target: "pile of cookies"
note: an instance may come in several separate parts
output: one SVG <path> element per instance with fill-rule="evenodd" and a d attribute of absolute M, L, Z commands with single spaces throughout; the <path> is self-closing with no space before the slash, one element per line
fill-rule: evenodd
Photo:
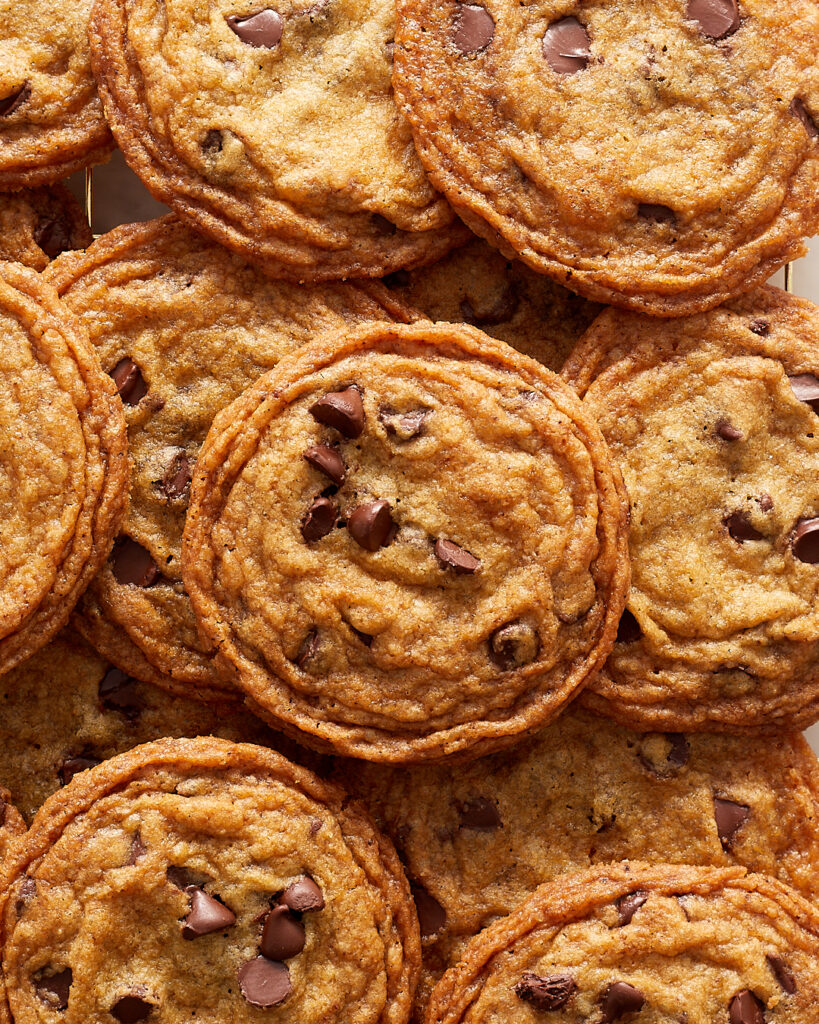
<path fill-rule="evenodd" d="M 763 283 L 819 230 L 819 0 L 480 0 L 83 0 L 64 7 L 0 0 L 0 815 L 0 1023 L 498 1024 L 807 1024 L 819 1019 L 819 764 L 798 731 L 819 717 L 819 308 Z M 61 179 L 107 158 L 115 146 L 170 215 L 96 237 Z"/>

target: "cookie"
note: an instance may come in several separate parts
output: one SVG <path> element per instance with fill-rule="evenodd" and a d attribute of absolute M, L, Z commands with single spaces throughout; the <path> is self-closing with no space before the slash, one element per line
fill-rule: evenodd
<path fill-rule="evenodd" d="M 424 952 L 424 968 L 416 1000 L 416 1019 L 421 1020 L 430 992 L 445 968 L 460 960 L 468 940 L 493 921 L 513 911 L 539 885 L 565 873 L 624 859 L 721 867 L 737 865 L 778 878 L 812 900 L 819 894 L 819 764 L 800 735 L 781 733 L 776 745 L 750 746 L 744 737 L 704 734 L 639 734 L 573 707 L 535 737 L 512 749 L 468 764 L 400 768 L 343 761 L 335 770 L 339 782 L 364 801 L 377 823 L 393 839 L 405 865 L 418 908 Z"/>
<path fill-rule="evenodd" d="M 819 718 L 819 549 L 816 543 L 819 506 L 819 420 L 812 404 L 819 392 L 819 307 L 768 287 L 722 309 L 692 318 L 661 322 L 630 313 L 606 311 L 593 323 L 563 372 L 585 395 L 584 403 L 597 420 L 623 473 L 631 499 L 630 548 L 633 581 L 614 651 L 584 700 L 593 708 L 638 728 L 676 731 L 799 728 Z"/>
<path fill-rule="evenodd" d="M 272 8 L 230 0 L 165 0 L 99 0 L 92 11 L 91 39 L 94 68 L 109 121 L 128 162 L 152 193 L 199 229 L 278 276 L 300 282 L 372 276 L 432 261 L 469 236 L 444 199 L 433 190 L 418 160 L 409 129 L 393 102 L 390 80 L 394 24 L 393 0 L 281 0 Z"/>
<path fill-rule="evenodd" d="M 92 242 L 93 236 L 82 208 L 69 190 L 61 185 L 0 195 L 0 259 L 16 261 L 40 272 L 59 254 L 67 250 L 84 248 Z"/>
<path fill-rule="evenodd" d="M 26 827 L 22 817 L 11 802 L 11 795 L 0 786 L 0 871 L 12 853 L 12 846 L 17 837 L 25 833 Z"/>
<path fill-rule="evenodd" d="M 819 915 L 812 905 L 777 881 L 742 870 L 626 863 L 604 866 L 545 885 L 512 915 L 481 934 L 469 947 L 463 961 L 446 975 L 434 993 L 427 1021 L 431 1024 L 552 1021 L 609 1023 L 622 1020 L 645 1020 L 657 1024 L 679 1024 L 686 1021 L 744 1024 L 800 1024 L 813 1020 L 819 997 Z"/>
<path fill-rule="evenodd" d="M 538 271 L 594 300 L 661 316 L 679 316 L 706 310 L 766 280 L 778 266 L 804 253 L 803 238 L 819 231 L 819 6 L 812 0 L 657 0 L 645 3 L 483 0 L 480 4 L 443 0 L 398 0 L 394 79 L 398 103 L 411 123 L 419 154 L 432 180 L 473 230 Z"/>
<path fill-rule="evenodd" d="M 432 265 L 410 271 L 399 270 L 382 281 L 392 301 L 420 310 L 429 320 L 471 324 L 556 371 L 560 370 L 566 357 L 601 308 L 554 283 L 550 278 L 534 272 L 519 261 L 507 259 L 480 239 L 475 239 Z"/>
<path fill-rule="evenodd" d="M 82 326 L 37 274 L 17 264 L 0 262 L 0 328 L 3 338 L 0 360 L 0 674 L 6 672 L 47 642 L 64 625 L 76 601 L 107 556 L 123 515 L 128 481 L 125 423 L 113 383 L 102 370 Z"/>
<path fill-rule="evenodd" d="M 229 252 L 197 236 L 172 216 L 144 224 L 124 226 L 99 239 L 87 252 L 63 256 L 52 265 L 46 276 L 86 326 L 105 370 L 113 376 L 124 404 L 133 474 L 128 516 L 111 556 L 89 589 L 78 612 L 77 627 L 111 661 L 129 674 L 183 694 L 221 701 L 236 694 L 233 686 L 220 678 L 198 636 L 194 617 L 182 582 L 180 551 L 191 473 L 212 418 L 284 354 L 292 351 L 321 331 L 389 317 L 384 308 L 353 285 L 337 283 L 307 287 L 272 281 Z"/>
<path fill-rule="evenodd" d="M 52 184 L 82 168 L 106 159 L 114 147 L 92 76 L 87 34 L 91 0 L 82 0 L 57 6 L 44 0 L 0 0 L 0 190 L 5 191 Z"/>
<path fill-rule="evenodd" d="M 289 1024 L 329 1024 L 352 1021 L 406 1024 L 419 964 L 418 926 L 406 881 L 393 848 L 343 793 L 273 752 L 254 746 L 206 738 L 197 740 L 161 740 L 126 753 L 80 776 L 44 805 L 19 849 L 0 902 L 3 926 L 2 962 L 6 993 L 0 1000 L 0 1019 L 17 1024 L 38 1018 L 66 1022 L 162 1020 L 168 1024 L 196 1019 L 204 1024 L 274 1020 Z"/>
<path fill-rule="evenodd" d="M 374 761 L 437 760 L 456 752 L 487 753 L 555 716 L 603 661 L 613 638 L 629 573 L 624 551 L 624 500 L 605 446 L 571 389 L 540 365 L 470 327 L 423 323 L 411 326 L 375 325 L 320 339 L 283 361 L 215 419 L 197 464 L 183 544 L 183 573 L 201 628 L 257 712 L 306 743 Z"/>

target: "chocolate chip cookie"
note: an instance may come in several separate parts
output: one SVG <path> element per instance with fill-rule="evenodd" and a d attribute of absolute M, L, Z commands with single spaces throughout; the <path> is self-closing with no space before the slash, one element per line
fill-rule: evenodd
<path fill-rule="evenodd" d="M 7 863 L 11 853 L 12 845 L 16 838 L 25 833 L 26 829 L 25 823 L 22 817 L 11 802 L 11 795 L 0 786 L 0 871 L 2 871 L 2 866 Z"/>
<path fill-rule="evenodd" d="M 819 307 L 766 287 L 729 306 L 692 318 L 661 322 L 630 313 L 605 311 L 587 333 L 563 371 L 584 395 L 623 471 L 631 502 L 630 541 L 633 584 L 614 650 L 586 699 L 591 707 L 639 728 L 689 731 L 802 726 L 819 718 L 819 427 L 815 405 L 819 392 Z"/>
<path fill-rule="evenodd" d="M 128 468 L 124 417 L 112 381 L 102 370 L 81 324 L 36 273 L 15 263 L 0 262 L 0 330 L 3 340 L 0 355 L 0 674 L 6 672 L 47 642 L 65 623 L 76 601 L 108 554 L 122 517 L 127 496 Z"/>
<path fill-rule="evenodd" d="M 85 214 L 74 196 L 61 184 L 46 188 L 34 189 L 0 195 L 0 259 L 15 261 L 41 272 L 53 258 L 66 250 L 85 248 L 93 239 Z"/>
<path fill-rule="evenodd" d="M 814 0 L 656 0 L 635 4 L 608 0 L 512 2 L 508 0 L 398 0 L 395 59 L 395 94 L 411 123 L 419 153 L 433 181 L 474 231 L 539 271 L 593 299 L 661 316 L 678 316 L 706 310 L 767 279 L 778 266 L 804 252 L 802 238 L 819 231 L 819 7 Z"/>
<path fill-rule="evenodd" d="M 370 1024 L 406 1024 L 419 965 L 418 925 L 405 877 L 393 848 L 374 828 L 368 817 L 339 790 L 272 752 L 259 747 L 207 738 L 196 740 L 163 740 L 137 748 L 81 775 L 44 805 L 18 850 L 8 888 L 0 900 L 3 928 L 2 963 L 6 989 L 0 1012 L 6 1021 L 57 1020 L 70 1024 L 110 1021 L 200 1021 L 207 1024 L 272 1020 L 286 1024 L 329 1024 L 354 1021 Z"/>
<path fill-rule="evenodd" d="M 541 884 L 565 873 L 624 858 L 720 867 L 738 864 L 775 877 L 812 899 L 819 893 L 819 764 L 800 735 L 781 733 L 775 747 L 750 747 L 744 737 L 704 734 L 638 734 L 574 707 L 536 736 L 511 750 L 466 764 L 404 768 L 343 762 L 335 770 L 340 783 L 364 800 L 377 823 L 394 841 L 406 867 L 418 908 L 424 952 L 424 968 L 416 1000 L 416 1019 L 421 1020 L 431 990 L 445 968 L 456 963 L 470 937 L 517 906 Z"/>
<path fill-rule="evenodd" d="M 278 0 L 273 7 L 230 0 L 137 0 L 99 0 L 93 8 L 91 38 L 94 66 L 108 118 L 128 162 L 154 194 L 192 224 L 277 276 L 296 281 L 336 280 L 345 277 L 373 276 L 433 261 L 469 235 L 443 198 L 433 190 L 418 160 L 408 126 L 394 104 L 390 82 L 394 25 L 393 0 Z"/>
<path fill-rule="evenodd" d="M 432 265 L 411 271 L 399 270 L 383 279 L 382 283 L 387 289 L 391 300 L 420 310 L 429 320 L 471 324 L 556 371 L 560 370 L 567 355 L 601 308 L 554 283 L 551 279 L 533 271 L 517 260 L 509 260 L 480 239 L 475 239 Z"/>
<path fill-rule="evenodd" d="M 180 548 L 194 465 L 213 416 L 287 352 L 293 351 L 320 331 L 390 317 L 384 308 L 353 285 L 337 283 L 307 287 L 270 280 L 222 247 L 202 239 L 171 216 L 148 223 L 122 227 L 101 238 L 85 253 L 67 255 L 54 262 L 47 275 L 66 303 L 85 323 L 105 371 L 112 376 L 124 404 L 134 471 L 127 519 L 110 557 L 85 596 L 77 617 L 78 628 L 106 657 L 129 674 L 188 695 L 217 700 L 236 695 L 232 684 L 221 680 L 197 634 L 194 617 L 181 579 Z"/>
<path fill-rule="evenodd" d="M 814 1019 L 819 999 L 819 915 L 810 903 L 777 881 L 742 870 L 626 863 L 595 868 L 545 885 L 510 917 L 492 926 L 471 943 L 463 961 L 446 975 L 434 993 L 427 1021 L 431 1024 L 552 1021 L 609 1023 L 622 1020 L 645 1020 L 657 1024 L 705 1022 L 739 1024 L 803 1024 Z"/>
<path fill-rule="evenodd" d="M 605 446 L 572 390 L 542 366 L 470 327 L 423 323 L 411 326 L 374 325 L 318 340 L 282 362 L 215 419 L 197 465 L 183 546 L 183 575 L 203 631 L 256 710 L 304 742 L 375 761 L 436 760 L 456 752 L 485 753 L 554 717 L 600 665 L 612 643 L 629 574 L 624 549 L 624 499 Z"/>
<path fill-rule="evenodd" d="M 88 165 L 103 161 L 114 147 L 105 119 L 91 71 L 87 33 L 91 0 L 80 0 L 57 7 L 46 0 L 0 0 L 0 191 L 27 188 L 53 183 Z"/>

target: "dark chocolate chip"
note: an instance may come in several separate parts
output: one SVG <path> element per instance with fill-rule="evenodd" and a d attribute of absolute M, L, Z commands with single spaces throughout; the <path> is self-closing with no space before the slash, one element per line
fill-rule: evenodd
<path fill-rule="evenodd" d="M 239 968 L 238 977 L 241 992 L 246 1001 L 252 1005 L 261 1008 L 268 1008 L 278 1005 L 287 999 L 291 991 L 291 985 L 288 968 L 283 964 L 261 956 L 247 962 Z"/>
<path fill-rule="evenodd" d="M 553 1011 L 563 1008 L 577 989 L 577 984 L 572 976 L 567 974 L 560 974 L 548 976 L 540 976 L 531 972 L 524 972 L 514 990 L 518 998 L 533 1005 L 539 1011 Z"/>
<path fill-rule="evenodd" d="M 464 298 L 460 304 L 461 315 L 466 323 L 481 327 L 494 326 L 507 322 L 512 319 L 519 305 L 519 297 L 514 286 L 510 282 L 491 305 L 476 307 L 468 298 Z"/>
<path fill-rule="evenodd" d="M 147 852 L 147 848 L 143 842 L 139 830 L 132 837 L 131 846 L 126 864 L 129 866 L 135 865 Z"/>
<path fill-rule="evenodd" d="M 589 34 L 577 18 L 569 16 L 551 23 L 546 30 L 542 42 L 542 53 L 552 70 L 561 75 L 572 75 L 586 68 L 591 59 Z"/>
<path fill-rule="evenodd" d="M 766 958 L 777 981 L 784 992 L 788 994 L 794 994 L 797 990 L 797 986 L 795 978 L 789 966 L 784 959 L 777 955 L 772 954 L 768 954 Z"/>
<path fill-rule="evenodd" d="M 280 43 L 283 29 L 283 19 L 277 11 L 269 8 L 247 17 L 229 16 L 226 20 L 228 25 L 241 41 L 253 47 L 270 49 L 274 48 Z"/>
<path fill-rule="evenodd" d="M 110 1012 L 115 1019 L 123 1024 L 135 1024 L 148 1018 L 154 1008 L 152 1004 L 135 995 L 128 995 L 121 998 L 112 1008 Z"/>
<path fill-rule="evenodd" d="M 459 806 L 460 828 L 482 831 L 494 831 L 502 827 L 502 820 L 496 804 L 487 798 L 479 797 Z"/>
<path fill-rule="evenodd" d="M 743 440 L 745 435 L 741 430 L 734 426 L 726 420 L 719 420 L 716 426 L 716 433 L 719 438 L 727 442 L 731 442 Z"/>
<path fill-rule="evenodd" d="M 435 541 L 434 551 L 436 557 L 443 568 L 452 568 L 458 574 L 474 574 L 480 567 L 482 561 L 452 541 L 445 539 L 439 539 Z"/>
<path fill-rule="evenodd" d="M 98 693 L 101 704 L 104 709 L 117 712 L 130 720 L 135 720 L 146 707 L 140 695 L 139 690 L 140 684 L 133 678 L 115 667 L 110 667 L 99 683 Z"/>
<path fill-rule="evenodd" d="M 191 940 L 198 937 L 224 930 L 232 926 L 236 920 L 236 916 L 230 909 L 198 887 L 190 886 L 188 889 L 192 906 L 184 921 L 182 932 L 183 938 Z"/>
<path fill-rule="evenodd" d="M 819 413 L 819 378 L 811 374 L 798 374 L 800 375 L 789 376 L 788 380 L 797 399 L 802 402 L 809 405 L 815 412 Z"/>
<path fill-rule="evenodd" d="M 305 541 L 310 542 L 316 541 L 328 535 L 333 529 L 338 517 L 338 509 L 334 501 L 326 497 L 320 497 L 315 499 L 307 511 L 302 521 L 301 528 L 301 533 Z"/>
<path fill-rule="evenodd" d="M 36 880 L 30 877 L 26 876 L 22 882 L 19 890 L 18 897 L 15 903 L 15 909 L 18 919 L 22 916 L 26 907 L 37 895 L 37 887 Z"/>
<path fill-rule="evenodd" d="M 730 852 L 736 839 L 737 833 L 750 816 L 750 807 L 720 797 L 714 797 L 714 811 L 716 826 L 722 847 L 726 852 Z"/>
<path fill-rule="evenodd" d="M 47 975 L 42 971 L 38 971 L 32 978 L 36 992 L 40 999 L 53 1010 L 64 1010 L 68 1008 L 70 990 L 73 980 L 72 968 L 67 968 L 59 972 Z"/>
<path fill-rule="evenodd" d="M 491 634 L 489 642 L 491 660 L 505 672 L 529 664 L 536 659 L 539 651 L 539 640 L 537 632 L 531 625 L 519 621 L 504 625 Z"/>
<path fill-rule="evenodd" d="M 602 1001 L 602 1008 L 603 1014 L 602 1021 L 606 1024 L 617 1020 L 630 1013 L 638 1012 L 645 1004 L 645 996 L 640 990 L 625 982 L 616 982 L 607 989 Z"/>
<path fill-rule="evenodd" d="M 367 551 L 375 552 L 390 541 L 393 530 L 393 523 L 389 501 L 382 500 L 377 500 L 360 505 L 348 516 L 347 529 L 356 542 Z"/>
<path fill-rule="evenodd" d="M 425 888 L 418 883 L 410 883 L 411 892 L 416 906 L 420 928 L 421 938 L 432 938 L 445 928 L 447 917 L 443 907 Z"/>
<path fill-rule="evenodd" d="M 307 876 L 302 876 L 287 887 L 281 897 L 280 902 L 296 913 L 304 913 L 320 911 L 324 908 L 325 902 L 322 890 L 314 880 Z"/>
<path fill-rule="evenodd" d="M 803 563 L 812 564 L 819 564 L 819 518 L 807 518 L 799 521 L 793 534 L 792 543 L 792 549 L 795 557 Z"/>
<path fill-rule="evenodd" d="M 483 6 L 471 4 L 460 3 L 455 13 L 453 43 L 462 54 L 476 53 L 484 49 L 492 42 L 495 31 L 494 21 L 489 13 Z"/>
<path fill-rule="evenodd" d="M 112 552 L 111 558 L 113 574 L 117 582 L 123 585 L 133 585 L 143 588 L 149 588 L 159 580 L 161 575 L 158 567 L 151 555 L 144 547 L 129 537 L 121 536 L 117 541 Z"/>
<path fill-rule="evenodd" d="M 723 519 L 723 523 L 732 539 L 740 543 L 747 541 L 754 541 L 763 539 L 763 535 L 756 530 L 748 520 L 746 513 L 741 511 L 737 511 L 726 515 Z"/>
<path fill-rule="evenodd" d="M 260 944 L 260 953 L 271 960 L 285 960 L 298 955 L 304 948 L 306 940 L 305 928 L 293 915 L 288 905 L 278 904 L 266 916 Z"/>
<path fill-rule="evenodd" d="M 645 220 L 657 223 L 674 223 L 676 219 L 675 213 L 667 206 L 660 204 L 642 203 L 638 205 L 638 216 Z"/>
<path fill-rule="evenodd" d="M 720 39 L 736 32 L 740 25 L 740 18 L 736 0 L 688 0 L 686 15 L 687 19 L 696 22 L 702 34 L 712 39 Z"/>
<path fill-rule="evenodd" d="M 408 441 L 422 434 L 427 420 L 432 413 L 432 409 L 418 409 L 403 413 L 397 413 L 390 409 L 384 408 L 379 411 L 379 420 L 384 426 L 388 434 L 396 437 L 402 441 Z"/>
<path fill-rule="evenodd" d="M 34 241 L 49 259 L 54 259 L 63 252 L 72 248 L 72 242 L 70 226 L 64 220 L 57 218 L 49 218 L 40 222 L 33 233 Z"/>
<path fill-rule="evenodd" d="M 338 486 L 342 485 L 346 477 L 346 467 L 343 459 L 338 450 L 327 445 L 320 444 L 308 448 L 304 453 L 305 460 L 323 473 Z"/>
<path fill-rule="evenodd" d="M 63 763 L 58 772 L 62 786 L 68 785 L 75 776 L 81 772 L 98 765 L 102 762 L 98 759 L 86 756 L 79 756 L 66 759 Z"/>
<path fill-rule="evenodd" d="M 180 448 L 173 456 L 169 462 L 160 484 L 161 491 L 168 500 L 178 499 L 185 494 L 190 484 L 192 476 L 192 464 L 185 451 Z"/>
<path fill-rule="evenodd" d="M 762 512 L 770 512 L 774 507 L 774 503 L 772 497 L 766 493 L 762 493 L 756 499 Z"/>
<path fill-rule="evenodd" d="M 294 660 L 297 666 L 302 667 L 317 651 L 319 646 L 318 631 L 313 627 L 307 634 L 301 644 L 298 652 Z"/>
<path fill-rule="evenodd" d="M 680 769 L 687 764 L 689 757 L 689 745 L 684 734 L 678 733 L 667 733 L 666 738 L 670 744 L 670 749 L 667 760 L 669 765 L 676 770 Z"/>
<path fill-rule="evenodd" d="M 4 117 L 12 114 L 27 101 L 31 94 L 30 83 L 26 82 L 11 94 L 0 100 L 0 117 Z"/>
<path fill-rule="evenodd" d="M 138 365 L 131 359 L 126 357 L 119 361 L 110 373 L 119 394 L 124 403 L 131 406 L 136 406 L 148 392 L 148 388 Z"/>
<path fill-rule="evenodd" d="M 648 893 L 642 890 L 638 890 L 621 897 L 616 902 L 619 918 L 619 925 L 624 926 L 629 924 L 637 911 L 645 904 L 648 898 Z"/>
<path fill-rule="evenodd" d="M 762 337 L 767 336 L 770 330 L 770 325 L 769 321 L 763 318 L 755 318 L 749 322 L 749 329 L 755 334 Z"/>
<path fill-rule="evenodd" d="M 749 990 L 744 990 L 733 997 L 729 1005 L 729 1018 L 730 1024 L 765 1024 L 764 1011 L 764 1004 Z"/>
<path fill-rule="evenodd" d="M 349 387 L 343 391 L 329 393 L 317 401 L 310 407 L 309 412 L 316 421 L 337 430 L 346 437 L 352 439 L 359 437 L 364 429 L 365 417 L 362 398 L 359 390 L 354 387 Z"/>
<path fill-rule="evenodd" d="M 631 611 L 625 609 L 619 621 L 616 642 L 630 644 L 636 642 L 641 638 L 642 634 L 638 621 Z"/>
<path fill-rule="evenodd" d="M 639 746 L 639 758 L 644 767 L 659 778 L 664 778 L 674 775 L 689 761 L 689 746 L 685 736 L 679 733 L 659 734 L 643 734 Z M 660 749 L 659 744 L 664 739 L 668 745 L 668 752 Z M 661 754 L 662 760 L 657 759 Z"/>
<path fill-rule="evenodd" d="M 813 139 L 819 139 L 819 123 L 817 123 L 816 117 L 809 111 L 804 101 L 797 96 L 791 103 L 790 110 L 803 124 L 809 137 Z"/>

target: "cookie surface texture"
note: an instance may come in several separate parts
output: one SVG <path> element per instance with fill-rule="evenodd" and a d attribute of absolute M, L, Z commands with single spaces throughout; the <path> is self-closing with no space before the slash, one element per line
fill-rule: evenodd
<path fill-rule="evenodd" d="M 0 871 L 11 855 L 11 850 L 14 840 L 25 832 L 26 828 L 24 820 L 12 803 L 9 792 L 0 787 Z"/>
<path fill-rule="evenodd" d="M 64 251 L 84 248 L 92 243 L 93 237 L 84 213 L 74 196 L 62 184 L 50 187 L 0 194 L 0 259 L 15 261 L 38 271 L 44 270 L 51 260 Z"/>
<path fill-rule="evenodd" d="M 377 325 L 323 338 L 280 364 L 216 418 L 197 467 L 182 553 L 185 582 L 201 624 L 255 709 L 286 730 L 301 730 L 306 742 L 375 760 L 435 760 L 458 751 L 486 752 L 554 716 L 605 658 L 629 573 L 623 554 L 624 500 L 604 444 L 572 391 L 547 369 L 467 326 L 421 324 L 412 326 Z"/>
<path fill-rule="evenodd" d="M 419 961 L 418 926 L 405 878 L 393 848 L 342 792 L 264 748 L 207 738 L 196 740 L 164 740 L 137 748 L 82 775 L 44 805 L 18 850 L 2 905 L 4 998 L 0 1003 L 0 1021 L 60 1020 L 66 1024 L 151 1020 L 241 1024 L 273 1019 L 291 1024 L 326 1024 L 354 1020 L 369 1024 L 406 1024 Z"/>
<path fill-rule="evenodd" d="M 432 179 L 473 230 L 531 266 L 593 299 L 664 317 L 704 311 L 765 280 L 779 265 L 805 251 L 801 240 L 819 227 L 819 4 L 812 0 L 794 2 L 661 0 L 639 3 L 487 0 L 480 4 L 433 0 L 399 0 L 396 32 L 395 85 L 400 107 L 410 120 L 420 155 Z"/>

